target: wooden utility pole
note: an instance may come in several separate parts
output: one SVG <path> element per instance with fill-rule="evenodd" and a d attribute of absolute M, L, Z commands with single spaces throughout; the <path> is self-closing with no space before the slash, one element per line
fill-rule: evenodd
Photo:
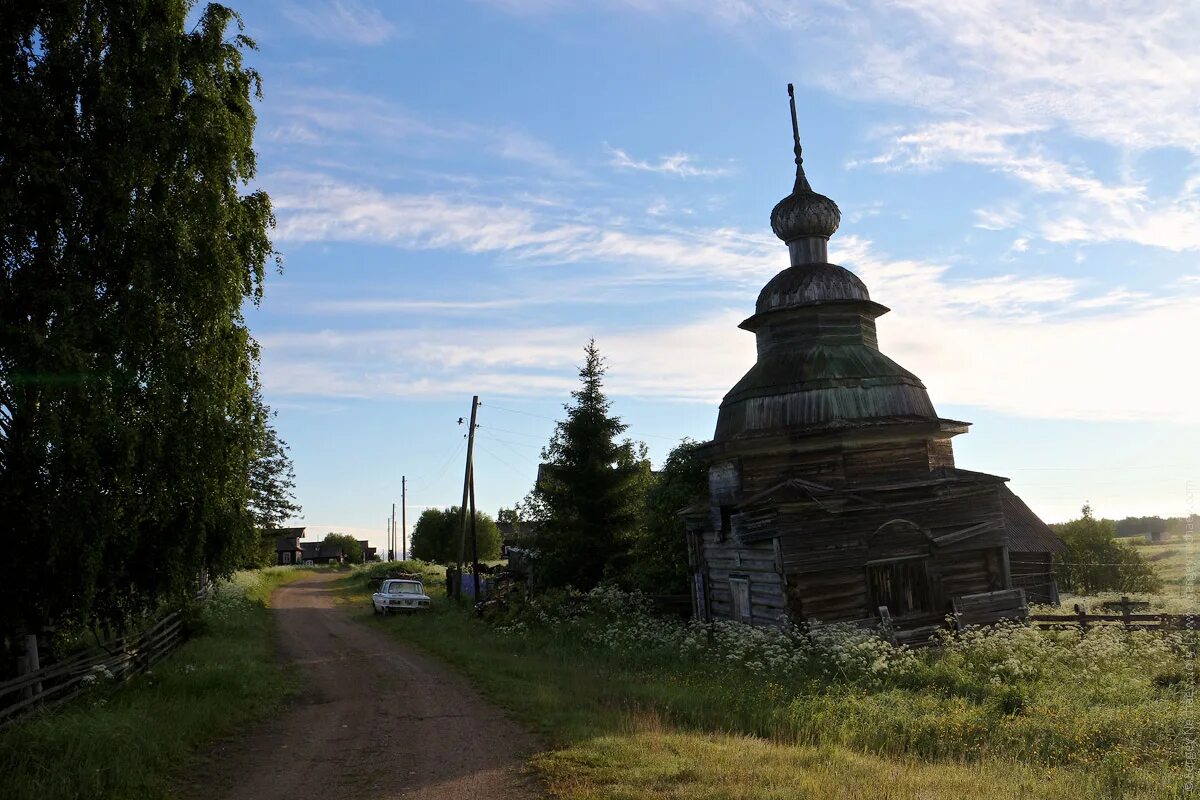
<path fill-rule="evenodd" d="M 406 556 L 407 545 L 406 532 L 407 534 L 406 517 L 406 476 L 402 476 L 402 492 L 401 515 L 401 543 L 400 554 L 401 560 L 405 560 Z"/>
<path fill-rule="evenodd" d="M 390 560 L 395 560 L 395 530 L 396 518 L 395 509 L 396 511 L 395 502 L 392 505 L 391 521 L 389 543 L 389 548 L 390 554 L 394 557 Z"/>
<path fill-rule="evenodd" d="M 462 500 L 460 508 L 460 543 L 457 562 L 457 581 L 458 585 L 454 587 L 454 597 L 461 598 L 461 577 L 464 564 L 467 528 L 467 512 L 471 479 L 473 468 L 473 448 L 479 397 L 474 395 L 469 419 L 468 440 L 464 473 L 464 480 Z"/>

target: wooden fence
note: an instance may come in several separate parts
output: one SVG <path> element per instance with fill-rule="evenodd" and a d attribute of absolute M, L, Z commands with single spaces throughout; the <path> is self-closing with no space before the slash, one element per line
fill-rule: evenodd
<path fill-rule="evenodd" d="M 1073 614 L 1060 614 L 1056 615 L 1036 614 L 1029 617 L 1031 623 L 1043 629 L 1050 629 L 1069 626 L 1075 626 L 1084 631 L 1100 625 L 1120 625 L 1129 630 L 1152 630 L 1185 629 L 1196 630 L 1200 625 L 1200 615 L 1181 615 L 1132 613 L 1132 609 L 1125 607 L 1120 614 L 1087 614 L 1081 606 L 1075 605 Z"/>
<path fill-rule="evenodd" d="M 150 628 L 135 635 L 118 637 L 49 665 L 0 684 L 0 727 L 5 726 L 27 713 L 56 706 L 80 695 L 96 680 L 124 682 L 168 655 L 182 643 L 185 637 L 181 612 L 177 611 L 167 615 Z"/>

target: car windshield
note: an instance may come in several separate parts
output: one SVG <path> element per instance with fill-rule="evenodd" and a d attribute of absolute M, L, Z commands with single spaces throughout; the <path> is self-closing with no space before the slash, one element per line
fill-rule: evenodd
<path fill-rule="evenodd" d="M 414 593 L 418 594 L 422 593 L 422 586 L 419 582 L 413 581 L 396 581 L 388 584 L 386 591 L 389 594 L 407 594 Z"/>

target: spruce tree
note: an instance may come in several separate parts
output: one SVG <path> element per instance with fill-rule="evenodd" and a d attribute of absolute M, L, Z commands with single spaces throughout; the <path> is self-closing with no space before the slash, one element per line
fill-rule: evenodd
<path fill-rule="evenodd" d="M 644 450 L 628 439 L 617 441 L 628 427 L 610 412 L 611 403 L 603 392 L 604 361 L 592 339 L 585 348 L 585 361 L 579 372 L 581 387 L 572 392 L 573 403 L 565 405 L 566 419 L 557 423 L 556 431 L 541 455 L 544 463 L 536 486 L 525 506 L 541 524 L 534 545 L 538 554 L 538 580 L 547 587 L 570 585 L 582 590 L 590 589 L 606 577 L 615 577 L 625 566 L 630 540 L 639 523 L 642 500 L 649 471 Z"/>

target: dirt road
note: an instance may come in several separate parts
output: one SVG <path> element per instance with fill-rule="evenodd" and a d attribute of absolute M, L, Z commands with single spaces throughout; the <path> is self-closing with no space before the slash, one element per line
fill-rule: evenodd
<path fill-rule="evenodd" d="M 218 747 L 209 764 L 184 791 L 189 796 L 235 800 L 361 800 L 483 798 L 499 800 L 536 797 L 540 794 L 532 780 L 519 774 L 523 760 L 535 747 L 534 739 L 442 664 L 353 619 L 349 611 L 335 608 L 328 588 L 337 575 L 325 573 L 278 589 L 273 599 L 284 663 L 297 665 L 292 672 L 300 697 L 286 712 L 245 735 Z"/>

